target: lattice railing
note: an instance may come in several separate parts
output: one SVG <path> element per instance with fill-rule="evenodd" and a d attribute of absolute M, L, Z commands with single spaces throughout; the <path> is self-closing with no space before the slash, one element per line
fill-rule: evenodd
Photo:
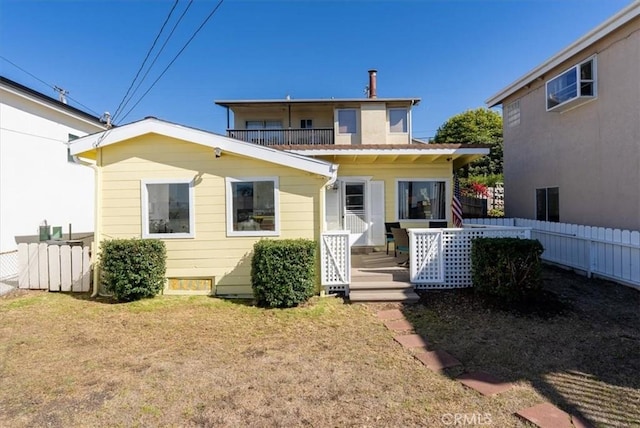
<path fill-rule="evenodd" d="M 411 262 L 411 282 L 419 289 L 438 289 L 463 288 L 472 286 L 471 275 L 471 246 L 473 238 L 482 237 L 507 237 L 530 238 L 530 228 L 500 227 L 494 227 L 480 228 L 480 227 L 456 229 L 409 229 Z"/>
<path fill-rule="evenodd" d="M 348 292 L 348 286 L 350 282 L 350 275 L 351 267 L 349 237 L 349 231 L 324 232 L 321 237 L 321 284 L 325 287 L 325 291 L 329 293 L 340 291 Z"/>

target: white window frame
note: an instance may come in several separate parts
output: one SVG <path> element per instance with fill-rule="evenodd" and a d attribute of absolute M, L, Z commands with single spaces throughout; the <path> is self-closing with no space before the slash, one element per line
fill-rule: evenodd
<path fill-rule="evenodd" d="M 409 130 L 409 109 L 405 108 L 390 108 L 389 107 L 387 115 L 388 114 L 387 120 L 389 124 L 389 133 L 396 134 L 408 134 Z M 392 127 L 391 120 L 391 113 L 394 111 L 401 111 L 405 113 L 404 122 L 404 130 L 400 131 L 394 131 Z"/>
<path fill-rule="evenodd" d="M 142 238 L 145 239 L 153 238 L 158 239 L 176 239 L 195 238 L 195 211 L 194 188 L 194 183 L 192 178 L 171 178 L 169 179 L 145 179 L 141 180 L 141 200 L 142 232 Z M 147 184 L 188 184 L 189 192 L 189 233 L 149 233 L 149 198 Z"/>
<path fill-rule="evenodd" d="M 337 127 L 337 133 L 341 135 L 353 135 L 358 133 L 358 126 L 357 109 L 352 108 L 348 108 L 346 109 L 337 109 L 336 115 Z M 347 112 L 349 111 L 353 112 L 354 118 L 353 126 L 355 131 L 351 132 L 340 132 L 340 113 L 343 112 Z"/>
<path fill-rule="evenodd" d="M 230 237 L 239 236 L 261 237 L 276 236 L 280 236 L 280 214 L 279 191 L 279 179 L 277 176 L 269 177 L 225 177 L 226 191 L 226 236 Z M 272 181 L 274 184 L 274 231 L 261 230 L 233 231 L 233 198 L 232 183 L 245 182 L 258 182 L 261 181 Z"/>
<path fill-rule="evenodd" d="M 442 178 L 419 178 L 413 177 L 411 178 L 396 178 L 394 192 L 394 217 L 396 222 L 410 222 L 423 223 L 427 224 L 434 221 L 443 221 L 450 222 L 451 210 L 451 187 L 450 178 L 440 177 Z M 399 218 L 399 211 L 400 205 L 399 196 L 400 198 L 399 189 L 399 182 L 444 182 L 445 186 L 445 218 L 435 219 L 403 219 Z"/>
<path fill-rule="evenodd" d="M 546 111 L 564 111 L 582 104 L 597 98 L 597 83 L 598 79 L 597 72 L 597 56 L 593 55 L 570 68 L 562 72 L 550 79 L 545 83 L 545 101 Z M 549 107 L 549 101 L 550 97 L 549 88 L 550 84 L 561 77 L 570 73 L 574 73 L 576 76 L 576 95 L 568 99 L 561 102 L 555 106 Z M 582 79 L 580 74 L 581 66 L 589 62 L 592 62 L 592 79 Z M 582 95 L 582 83 L 587 83 L 592 82 L 592 95 Z"/>

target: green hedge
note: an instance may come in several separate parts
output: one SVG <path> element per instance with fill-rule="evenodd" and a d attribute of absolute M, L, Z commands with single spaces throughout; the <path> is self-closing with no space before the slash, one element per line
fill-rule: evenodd
<path fill-rule="evenodd" d="M 166 263 L 166 250 L 164 242 L 156 239 L 143 240 L 137 239 L 118 239 L 102 241 L 100 246 L 101 252 L 100 258 L 101 280 L 107 291 L 113 293 L 116 298 L 121 301 L 131 301 L 155 296 L 163 289 L 165 281 Z"/>
<path fill-rule="evenodd" d="M 251 277 L 254 296 L 259 306 L 283 308 L 293 307 L 308 300 L 315 293 L 316 242 L 303 239 L 295 240 L 261 240 L 254 244 L 254 252 L 252 260 Z"/>
<path fill-rule="evenodd" d="M 540 257 L 544 249 L 538 240 L 510 238 L 477 238 L 472 241 L 471 257 L 472 261 L 472 279 L 474 288 L 478 293 L 495 298 L 505 303 L 521 303 L 527 300 L 538 298 L 542 292 L 541 263 Z"/>

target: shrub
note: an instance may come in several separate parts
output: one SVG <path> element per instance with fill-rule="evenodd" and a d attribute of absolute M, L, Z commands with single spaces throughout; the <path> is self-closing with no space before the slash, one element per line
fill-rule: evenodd
<path fill-rule="evenodd" d="M 496 298 L 504 303 L 521 303 L 528 300 L 537 299 L 542 294 L 541 263 L 540 257 L 544 249 L 538 240 L 510 238 L 478 238 L 473 240 L 471 253 L 473 286 L 477 292 L 483 295 Z"/>
<path fill-rule="evenodd" d="M 131 301 L 155 296 L 162 290 L 165 281 L 166 261 L 166 250 L 164 242 L 154 239 L 145 240 L 135 239 L 115 239 L 101 242 L 101 253 L 100 261 L 101 273 L 101 278 L 106 290 L 113 293 L 116 298 L 121 301 Z"/>
<path fill-rule="evenodd" d="M 296 306 L 301 303 L 305 302 L 314 294 L 315 284 L 316 242 L 309 240 L 298 239 L 294 240 L 261 240 L 254 244 L 254 252 L 252 260 L 251 277 L 254 296 L 259 306 L 283 308 Z"/>

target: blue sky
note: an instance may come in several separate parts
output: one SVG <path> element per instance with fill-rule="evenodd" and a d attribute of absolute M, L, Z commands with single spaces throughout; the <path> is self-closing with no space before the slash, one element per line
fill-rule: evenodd
<path fill-rule="evenodd" d="M 124 123 L 151 116 L 221 133 L 226 129 L 226 110 L 213 104 L 213 100 L 280 98 L 359 98 L 368 82 L 367 69 L 378 69 L 378 97 L 419 97 L 423 101 L 413 110 L 413 136 L 427 138 L 452 115 L 484 105 L 485 100 L 632 2 L 628 0 L 377 0 L 330 1 L 308 0 L 271 1 L 227 0 L 149 93 L 125 119 L 122 113 L 115 122 Z M 175 0 L 66 1 L 0 0 L 0 55 L 49 84 L 65 88 L 73 98 L 98 113 L 115 112 Z M 144 83 L 124 112 L 128 111 L 192 35 L 218 1 L 195 0 Z M 0 58 L 0 74 L 54 97 L 54 90 Z M 189 2 L 180 0 L 167 27 L 167 33 Z"/>

